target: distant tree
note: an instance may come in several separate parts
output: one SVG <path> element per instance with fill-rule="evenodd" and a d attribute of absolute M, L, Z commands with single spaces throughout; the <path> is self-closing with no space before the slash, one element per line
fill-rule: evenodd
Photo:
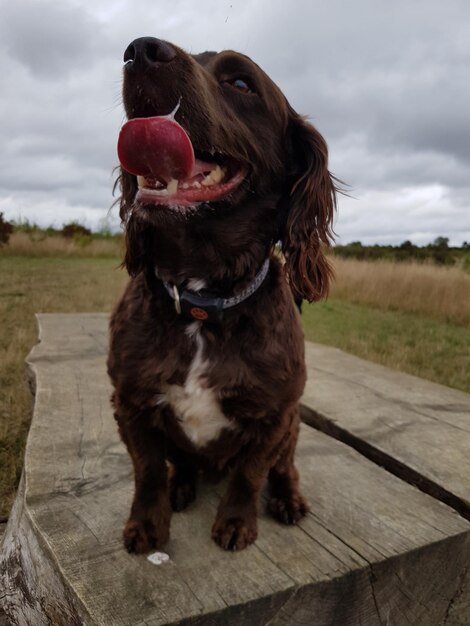
<path fill-rule="evenodd" d="M 3 212 L 0 212 L 0 246 L 8 243 L 11 235 L 14 229 L 13 224 L 5 220 L 3 216 Z"/>
<path fill-rule="evenodd" d="M 434 241 L 432 245 L 435 247 L 442 248 L 448 248 L 449 241 L 449 237 L 445 237 L 439 236 Z"/>
<path fill-rule="evenodd" d="M 362 245 L 361 241 L 354 241 L 348 244 L 347 245 L 351 247 L 362 247 Z"/>
<path fill-rule="evenodd" d="M 431 257 L 435 263 L 442 265 L 451 265 L 455 264 L 455 257 L 452 253 L 452 251 L 449 247 L 449 238 L 445 237 L 437 237 L 434 241 L 430 248 L 431 252 Z"/>
<path fill-rule="evenodd" d="M 400 246 L 401 249 L 409 250 L 414 248 L 414 246 L 412 242 L 408 240 L 405 240 Z"/>
<path fill-rule="evenodd" d="M 470 243 L 466 241 L 464 241 L 462 245 L 462 248 L 465 249 L 470 249 Z"/>
<path fill-rule="evenodd" d="M 72 222 L 63 226 L 61 233 L 63 237 L 69 238 L 73 238 L 79 236 L 91 236 L 91 230 L 82 225 L 77 222 Z"/>

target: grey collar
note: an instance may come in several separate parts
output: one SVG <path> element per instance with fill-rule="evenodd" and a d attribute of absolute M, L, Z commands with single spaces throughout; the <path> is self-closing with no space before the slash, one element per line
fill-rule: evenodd
<path fill-rule="evenodd" d="M 167 292 L 174 302 L 176 312 L 192 320 L 204 321 L 210 323 L 220 323 L 223 318 L 223 313 L 228 309 L 232 309 L 245 301 L 259 289 L 265 280 L 269 271 L 270 259 L 267 258 L 254 278 L 241 292 L 233 296 L 226 298 L 222 298 L 210 293 L 208 290 L 194 291 L 174 285 L 165 281 L 162 281 Z M 157 268 L 154 272 L 159 279 Z"/>

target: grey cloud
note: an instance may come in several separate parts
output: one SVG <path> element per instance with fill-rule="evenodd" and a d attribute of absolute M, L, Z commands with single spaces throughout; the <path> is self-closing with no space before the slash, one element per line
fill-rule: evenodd
<path fill-rule="evenodd" d="M 112 169 L 117 163 L 115 143 L 124 114 L 120 105 L 120 85 L 123 50 L 133 38 L 144 35 L 160 36 L 192 52 L 233 48 L 250 55 L 278 83 L 295 109 L 308 115 L 329 142 L 332 170 L 349 184 L 357 200 L 341 199 L 337 230 L 345 240 L 371 238 L 380 241 L 447 234 L 456 240 L 468 238 L 470 193 L 468 178 L 470 141 L 468 69 L 470 62 L 470 5 L 464 0 L 417 0 L 412 3 L 402 0 L 387 4 L 369 0 L 355 2 L 298 0 L 290 5 L 280 0 L 249 3 L 239 0 L 201 0 L 196 6 L 191 0 L 176 0 L 172 2 L 96 0 L 91 4 L 78 0 L 23 0 L 14 4 L 0 0 L 0 74 L 2 81 L 0 113 L 6 122 L 0 126 L 0 208 L 13 218 L 20 209 L 45 223 L 74 216 L 99 221 L 112 202 Z M 413 212 L 413 201 L 424 207 L 424 214 Z"/>
<path fill-rule="evenodd" d="M 367 140 L 366 136 L 350 135 L 339 141 L 330 142 L 330 164 L 332 171 L 350 183 L 353 187 L 389 190 L 405 186 L 430 185 L 440 184 L 452 188 L 464 188 L 468 186 L 469 178 L 467 165 L 455 156 L 429 150 L 404 150 L 397 146 L 389 146 Z"/>
<path fill-rule="evenodd" d="M 18 60 L 36 76 L 51 78 L 55 80 L 71 73 L 76 66 L 80 65 L 85 68 L 92 62 L 96 62 L 95 53 L 99 45 L 100 25 L 89 17 L 85 5 L 80 7 L 68 2 L 55 2 L 51 0 L 23 0 L 19 2 L 2 2 L 2 16 L 0 34 L 4 45 L 12 58 Z"/>
<path fill-rule="evenodd" d="M 360 239 L 364 244 L 373 244 L 379 242 L 397 244 L 409 239 L 419 244 L 425 244 L 432 241 L 438 236 L 449 236 L 452 245 L 457 245 L 464 240 L 470 240 L 470 225 L 466 216 L 466 208 L 454 206 L 451 199 L 439 189 L 431 190 L 427 193 L 414 189 L 408 189 L 393 197 L 383 193 L 369 193 L 360 194 L 354 199 L 344 199 L 337 223 L 337 230 L 340 244 Z M 467 224 L 463 227 L 457 228 L 462 224 Z M 432 198 L 435 192 L 436 198 Z"/>

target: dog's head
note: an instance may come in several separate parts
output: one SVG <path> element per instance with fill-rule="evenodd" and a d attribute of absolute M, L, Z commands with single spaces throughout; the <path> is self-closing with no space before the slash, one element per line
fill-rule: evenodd
<path fill-rule="evenodd" d="M 278 87 L 250 58 L 232 51 L 210 52 L 191 56 L 172 44 L 148 37 L 134 40 L 125 51 L 123 98 L 127 117 L 135 122 L 121 131 L 121 218 L 135 239 L 136 223 L 167 230 L 173 223 L 193 231 L 204 232 L 206 241 L 219 235 L 229 253 L 242 253 L 244 246 L 257 245 L 263 255 L 279 238 L 282 242 L 290 284 L 296 294 L 311 301 L 326 296 L 331 272 L 321 247 L 330 243 L 335 202 L 335 184 L 328 170 L 328 155 L 325 141 L 315 128 L 293 110 Z M 128 254 L 126 262 L 129 271 L 134 274 L 142 268 L 142 255 Z M 236 240 L 233 246 L 226 241 L 229 234 Z M 165 158 L 154 158 L 161 150 Z"/>

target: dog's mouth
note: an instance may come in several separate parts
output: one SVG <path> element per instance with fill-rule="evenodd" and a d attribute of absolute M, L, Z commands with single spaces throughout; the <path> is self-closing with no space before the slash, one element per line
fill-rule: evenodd
<path fill-rule="evenodd" d="M 247 168 L 241 162 L 217 152 L 211 153 L 194 150 L 193 146 L 185 130 L 170 115 L 131 119 L 121 129 L 118 144 L 118 155 L 123 168 L 137 177 L 138 189 L 136 200 L 143 204 L 163 205 L 171 208 L 192 206 L 223 199 L 241 185 L 247 174 Z"/>
<path fill-rule="evenodd" d="M 168 182 L 152 176 L 137 175 L 138 188 L 137 200 L 146 204 L 151 203 L 170 206 L 187 206 L 219 200 L 225 197 L 239 186 L 246 176 L 246 170 L 239 164 L 218 154 L 219 159 L 223 161 L 221 165 L 216 161 L 211 162 L 205 159 L 196 158 L 189 176 L 178 178 L 171 178 Z"/>

